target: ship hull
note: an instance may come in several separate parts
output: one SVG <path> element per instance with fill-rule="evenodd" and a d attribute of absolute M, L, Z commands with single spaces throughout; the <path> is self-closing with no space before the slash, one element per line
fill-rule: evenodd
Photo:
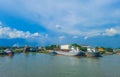
<path fill-rule="evenodd" d="M 60 55 L 73 56 L 85 56 L 85 53 L 81 51 L 79 52 L 70 52 L 58 51 L 53 51 L 55 52 L 51 52 L 56 55 Z"/>
<path fill-rule="evenodd" d="M 101 54 L 98 52 L 87 52 L 84 54 L 88 57 L 101 57 Z"/>

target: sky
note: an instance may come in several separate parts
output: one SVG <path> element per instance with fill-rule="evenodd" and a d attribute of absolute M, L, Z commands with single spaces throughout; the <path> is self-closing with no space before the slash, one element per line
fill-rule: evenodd
<path fill-rule="evenodd" d="M 107 47 L 111 47 L 115 48 L 120 47 L 120 0 L 0 0 L 0 46 L 18 46 L 16 45 L 22 46 L 26 45 L 37 46 L 42 46 L 54 44 L 68 44 L 77 43 L 81 45 L 102 46 Z"/>

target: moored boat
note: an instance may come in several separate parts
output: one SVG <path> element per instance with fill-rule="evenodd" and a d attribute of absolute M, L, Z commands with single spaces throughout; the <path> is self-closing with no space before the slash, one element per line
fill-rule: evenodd
<path fill-rule="evenodd" d="M 55 54 L 60 55 L 73 56 L 85 56 L 85 53 L 83 51 L 79 50 L 75 50 L 74 46 L 73 48 L 72 46 L 70 51 L 56 51 L 50 52 L 55 55 L 57 55 Z"/>
<path fill-rule="evenodd" d="M 96 52 L 95 48 L 89 47 L 87 47 L 87 52 L 85 53 L 87 57 L 101 57 L 101 55 L 97 50 Z"/>
<path fill-rule="evenodd" d="M 2 50 L 0 50 L 0 55 L 4 55 L 4 51 Z"/>
<path fill-rule="evenodd" d="M 14 52 L 12 50 L 8 49 L 4 50 L 5 55 L 12 56 L 14 55 Z"/>

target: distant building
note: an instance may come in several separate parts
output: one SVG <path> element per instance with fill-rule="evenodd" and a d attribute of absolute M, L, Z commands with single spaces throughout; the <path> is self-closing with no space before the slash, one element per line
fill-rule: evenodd
<path fill-rule="evenodd" d="M 104 48 L 100 48 L 102 47 L 98 48 L 98 51 L 104 51 Z"/>
<path fill-rule="evenodd" d="M 114 52 L 118 55 L 120 55 L 120 49 L 114 49 L 113 52 Z"/>
<path fill-rule="evenodd" d="M 120 49 L 115 49 L 112 51 L 116 52 L 120 52 Z"/>
<path fill-rule="evenodd" d="M 70 49 L 70 45 L 60 45 L 60 49 L 63 50 L 69 50 Z"/>
<path fill-rule="evenodd" d="M 96 49 L 102 54 L 105 53 L 106 50 L 104 48 L 100 47 Z"/>

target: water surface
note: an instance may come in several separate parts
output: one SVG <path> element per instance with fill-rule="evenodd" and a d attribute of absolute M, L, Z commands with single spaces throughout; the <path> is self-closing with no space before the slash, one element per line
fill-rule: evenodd
<path fill-rule="evenodd" d="M 104 57 L 98 58 L 91 58 L 79 57 L 61 56 L 54 56 L 46 54 L 32 53 L 26 54 L 20 53 L 22 54 L 16 54 L 12 57 L 5 56 L 3 57 L 0 56 L 0 77 L 120 77 L 120 56 L 116 55 L 102 56 Z"/>

